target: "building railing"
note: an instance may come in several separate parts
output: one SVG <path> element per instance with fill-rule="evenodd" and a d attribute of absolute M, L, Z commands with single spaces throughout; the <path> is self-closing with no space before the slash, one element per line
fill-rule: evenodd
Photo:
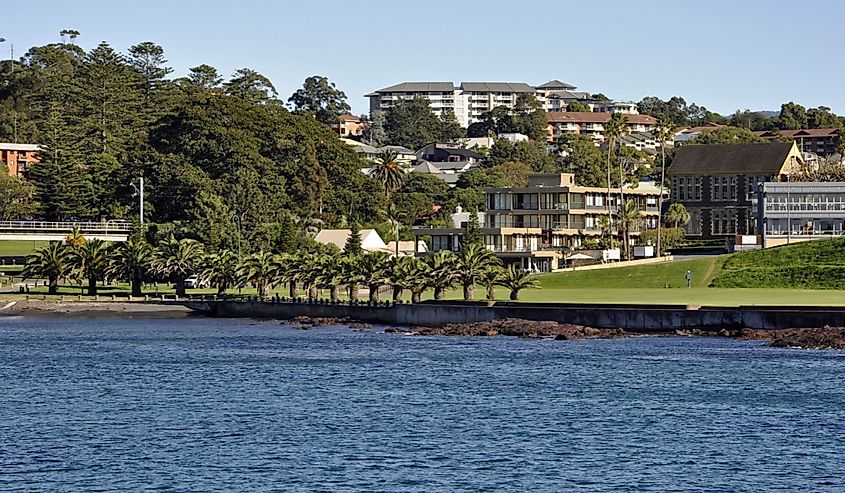
<path fill-rule="evenodd" d="M 73 221 L 0 221 L 0 231 L 11 232 L 63 232 L 70 233 L 77 227 L 81 233 L 91 233 L 95 232 L 102 233 L 127 233 L 131 231 L 132 227 L 132 223 L 128 221 L 109 220 L 104 222 L 84 221 L 79 222 Z"/>

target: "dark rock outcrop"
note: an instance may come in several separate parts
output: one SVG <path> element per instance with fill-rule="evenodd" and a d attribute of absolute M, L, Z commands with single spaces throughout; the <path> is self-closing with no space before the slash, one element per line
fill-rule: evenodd
<path fill-rule="evenodd" d="M 401 332 L 419 335 L 472 336 L 511 336 L 528 339 L 548 338 L 558 340 L 568 340 L 588 338 L 618 338 L 628 336 L 626 332 L 621 329 L 599 329 L 577 325 L 560 323 L 551 321 L 533 321 L 521 319 L 503 319 L 467 324 L 450 324 L 440 327 L 413 327 L 409 329 L 402 329 L 394 327 L 388 328 L 385 332 L 394 333 Z"/>

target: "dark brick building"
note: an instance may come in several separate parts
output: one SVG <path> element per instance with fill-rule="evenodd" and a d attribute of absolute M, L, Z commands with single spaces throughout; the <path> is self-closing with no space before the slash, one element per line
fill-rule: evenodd
<path fill-rule="evenodd" d="M 730 238 L 735 236 L 757 234 L 752 199 L 755 195 L 757 184 L 763 182 L 782 181 L 791 170 L 803 165 L 801 153 L 794 142 L 786 143 L 691 145 L 680 146 L 667 172 L 671 182 L 671 202 L 684 204 L 691 218 L 685 229 L 688 236 L 704 238 Z"/>

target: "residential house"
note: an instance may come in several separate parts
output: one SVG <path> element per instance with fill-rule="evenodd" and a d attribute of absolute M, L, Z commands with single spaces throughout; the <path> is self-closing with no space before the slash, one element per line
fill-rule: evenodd
<path fill-rule="evenodd" d="M 486 190 L 486 211 L 480 215 L 486 246 L 507 264 L 515 264 L 531 270 L 548 271 L 557 269 L 567 252 L 579 247 L 589 238 L 600 237 L 605 231 L 604 226 L 610 222 L 610 216 L 617 210 L 624 195 L 625 200 L 633 199 L 640 208 L 642 220 L 631 227 L 634 240 L 646 229 L 656 228 L 659 217 L 657 204 L 660 190 L 655 187 L 612 189 L 579 186 L 575 184 L 575 175 L 570 173 L 549 174 L 533 173 L 528 176 L 528 187 L 496 188 Z M 419 228 L 414 232 L 417 237 L 426 239 L 429 251 L 434 252 L 446 249 L 456 251 L 460 249 L 460 242 L 466 227 L 454 223 L 452 228 Z"/>
<path fill-rule="evenodd" d="M 709 123 L 699 126 L 687 127 L 676 129 L 674 140 L 675 143 L 683 143 L 688 142 L 696 138 L 702 133 L 725 127 L 724 125 L 713 123 Z"/>
<path fill-rule="evenodd" d="M 547 113 L 548 127 L 548 138 L 551 142 L 563 135 L 569 134 L 584 135 L 591 137 L 597 144 L 605 141 L 604 126 L 613 114 L 609 112 L 554 112 Z M 626 118 L 628 131 L 632 133 L 641 132 L 648 132 L 657 125 L 657 120 L 649 115 L 629 114 Z"/>
<path fill-rule="evenodd" d="M 752 201 L 759 183 L 782 181 L 794 170 L 803 165 L 802 156 L 794 142 L 784 143 L 695 145 L 685 145 L 680 147 L 667 171 L 671 184 L 671 201 L 685 205 L 691 219 L 686 226 L 686 235 L 705 239 L 720 238 L 733 241 L 737 235 L 752 235 L 757 234 Z"/>
<path fill-rule="evenodd" d="M 845 183 L 841 182 L 766 182 L 758 184 L 756 191 L 756 223 L 761 245 L 765 248 L 809 240 L 837 237 L 845 235 Z"/>
<path fill-rule="evenodd" d="M 5 166 L 10 176 L 22 176 L 30 166 L 40 161 L 38 154 L 40 147 L 32 144 L 6 143 L 0 143 L 0 162 Z"/>
<path fill-rule="evenodd" d="M 363 133 L 366 124 L 357 116 L 349 114 L 343 114 L 338 117 L 337 122 L 329 126 L 341 137 L 360 137 Z"/>
<path fill-rule="evenodd" d="M 811 153 L 823 157 L 831 156 L 837 153 L 837 149 L 841 140 L 841 133 L 840 129 L 832 128 L 823 128 L 821 129 L 808 129 L 756 132 L 754 133 L 765 139 L 772 139 L 778 137 L 783 137 L 794 140 L 798 145 L 800 150 L 806 153 Z"/>
<path fill-rule="evenodd" d="M 458 144 L 444 143 L 431 143 L 416 151 L 415 158 L 435 163 L 450 162 L 465 162 L 469 164 L 475 164 L 481 161 L 484 156 L 474 151 L 465 148 Z"/>
<path fill-rule="evenodd" d="M 335 245 L 339 250 L 343 250 L 351 233 L 351 229 L 323 229 L 316 235 L 315 239 L 318 243 Z M 372 229 L 362 229 L 360 232 L 362 250 L 366 252 L 378 252 L 378 251 L 390 253 L 388 246 L 382 239 L 376 230 Z"/>

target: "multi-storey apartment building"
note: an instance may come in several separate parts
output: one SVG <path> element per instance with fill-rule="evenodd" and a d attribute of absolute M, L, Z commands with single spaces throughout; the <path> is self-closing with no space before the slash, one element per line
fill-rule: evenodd
<path fill-rule="evenodd" d="M 571 134 L 585 135 L 590 137 L 598 143 L 605 141 L 604 126 L 614 113 L 609 112 L 555 112 L 547 113 L 548 127 L 548 140 L 555 140 L 562 135 Z M 633 133 L 648 132 L 657 125 L 657 120 L 653 117 L 647 115 L 633 114 L 625 114 L 626 120 L 629 132 Z"/>
<path fill-rule="evenodd" d="M 766 248 L 790 243 L 845 235 L 845 182 L 782 182 L 774 183 L 758 183 L 755 201 L 757 230 L 761 237 L 762 246 Z"/>
<path fill-rule="evenodd" d="M 632 227 L 631 236 L 637 238 L 643 230 L 656 228 L 659 215 L 657 203 L 660 192 L 657 188 L 643 186 L 635 189 L 608 189 L 576 186 L 573 173 L 553 174 L 529 174 L 528 187 L 486 189 L 486 211 L 481 215 L 486 247 L 493 251 L 507 264 L 517 264 L 526 269 L 545 271 L 556 270 L 567 252 L 581 246 L 585 239 L 602 235 L 611 215 L 617 211 L 622 198 L 635 200 L 641 212 L 642 221 Z M 459 224 L 455 228 L 441 229 L 422 228 L 415 230 L 415 236 L 426 238 L 428 251 L 433 252 L 445 249 L 457 251 L 464 231 Z"/>
<path fill-rule="evenodd" d="M 0 164 L 5 165 L 10 176 L 19 176 L 23 174 L 30 165 L 40 162 L 40 160 L 37 154 L 40 148 L 36 145 L 30 144 L 6 143 L 0 143 Z"/>
<path fill-rule="evenodd" d="M 808 153 L 812 153 L 822 157 L 830 156 L 836 153 L 841 139 L 840 130 L 835 128 L 822 128 L 820 129 L 782 130 L 778 131 L 766 131 L 754 132 L 758 135 L 764 138 L 774 138 L 780 136 L 794 140 L 802 151 Z"/>
<path fill-rule="evenodd" d="M 418 97 L 428 100 L 434 113 L 440 115 L 446 110 L 452 110 L 460 124 L 465 127 L 480 120 L 482 114 L 498 106 L 514 107 L 517 97 L 524 94 L 532 94 L 547 112 L 565 112 L 569 103 L 578 102 L 598 111 L 636 113 L 636 105 L 631 103 L 602 102 L 593 100 L 590 93 L 575 91 L 576 87 L 558 80 L 553 80 L 537 86 L 519 82 L 463 82 L 457 86 L 450 82 L 405 82 L 380 89 L 366 95 L 370 101 L 370 112 L 387 109 L 398 101 Z"/>
<path fill-rule="evenodd" d="M 729 239 L 738 235 L 757 235 L 753 203 L 758 183 L 784 181 L 789 174 L 803 165 L 803 157 L 794 142 L 786 143 L 695 145 L 685 145 L 680 147 L 667 171 L 671 184 L 671 200 L 684 205 L 690 216 L 685 232 L 688 236 Z"/>

